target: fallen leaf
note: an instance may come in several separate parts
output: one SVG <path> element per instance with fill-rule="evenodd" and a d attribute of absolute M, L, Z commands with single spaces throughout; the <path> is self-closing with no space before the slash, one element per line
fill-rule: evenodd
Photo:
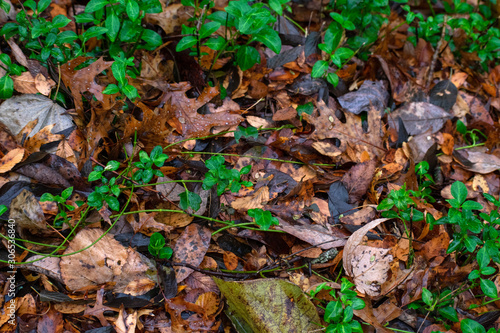
<path fill-rule="evenodd" d="M 172 258 L 172 262 L 182 262 L 197 266 L 201 263 L 209 247 L 211 236 L 210 230 L 197 224 L 191 224 L 185 228 L 181 235 L 177 240 L 173 249 L 174 254 Z M 175 266 L 177 283 L 181 282 L 190 275 L 194 271 L 191 268 Z"/>

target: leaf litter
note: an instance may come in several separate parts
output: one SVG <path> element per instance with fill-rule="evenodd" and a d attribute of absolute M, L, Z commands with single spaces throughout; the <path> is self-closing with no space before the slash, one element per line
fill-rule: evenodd
<path fill-rule="evenodd" d="M 83 331 L 112 327 L 119 332 L 215 332 L 234 328 L 240 332 L 311 332 L 327 326 L 324 306 L 333 296 L 322 291 L 312 298 L 307 294 L 324 282 L 335 291 L 341 291 L 340 278 L 347 275 L 366 306 L 353 312 L 367 332 L 429 332 L 433 331 L 470 332 L 457 322 L 416 305 L 424 303 L 428 290 L 438 294 L 447 289 L 457 293 L 451 305 L 462 322 L 471 318 L 485 326 L 499 328 L 498 298 L 489 297 L 500 290 L 497 263 L 486 267 L 493 270 L 484 283 L 492 293 L 478 298 L 487 289 L 471 284 L 468 292 L 458 293 L 481 263 L 447 251 L 457 230 L 447 225 L 433 225 L 419 220 L 407 225 L 396 218 L 383 218 L 377 206 L 392 193 L 406 188 L 418 192 L 423 177 L 414 170 L 420 162 L 426 162 L 433 179 L 429 194 L 435 201 L 412 198 L 412 203 L 427 219 L 444 217 L 454 197 L 452 185 L 456 180 L 465 183 L 466 198 L 482 205 L 482 214 L 492 214 L 500 191 L 499 65 L 484 73 L 459 62 L 445 47 L 439 50 L 421 38 L 415 45 L 406 40 L 408 26 L 399 24 L 400 17 L 393 15 L 389 24 L 399 27 L 380 37 L 368 59 L 354 58 L 336 73 L 341 79 L 336 88 L 323 79 L 310 78 L 315 61 L 322 58 L 316 47 L 320 37 L 319 2 L 313 1 L 299 10 L 293 3 L 292 17 L 314 30 L 305 38 L 293 24 L 282 37 L 284 48 L 278 56 L 263 44 L 256 45 L 262 61 L 243 73 L 228 57 L 222 58 L 207 48 L 201 55 L 175 54 L 176 37 L 192 15 L 187 5 L 162 1 L 163 13 L 146 15 L 147 24 L 158 26 L 167 42 L 155 51 L 135 49 L 134 58 L 143 65 L 139 76 L 128 80 L 143 98 L 132 102 L 103 92 L 107 84 L 117 82 L 111 70 L 112 60 L 101 57 L 82 69 L 89 57 L 79 57 L 61 65 L 56 76 L 35 60 L 27 58 L 22 47 L 8 40 L 13 57 L 30 71 L 12 77 L 17 95 L 0 104 L 0 202 L 8 208 L 1 218 L 16 220 L 15 294 L 5 293 L 0 325 L 5 333 L 16 329 L 9 322 L 9 302 L 14 299 L 17 324 L 44 332 Z M 109 161 L 118 161 L 117 169 L 107 169 L 105 175 L 131 182 L 120 187 L 120 213 L 107 199 L 99 210 L 90 211 L 86 201 L 100 184 L 88 180 L 94 166 L 106 167 Z M 248 165 L 252 169 L 238 180 L 249 185 L 230 187 L 220 196 L 203 184 L 209 158 L 216 154 L 223 157 L 226 166 L 239 170 Z M 167 156 L 147 187 L 122 170 L 145 159 L 139 150 L 149 154 L 159 144 Z M 152 260 L 148 240 L 158 231 L 173 250 L 173 258 Z M 248 210 L 266 210 L 278 222 L 266 231 L 257 226 Z M 64 203 L 40 201 L 44 192 L 59 197 L 67 187 L 74 190 Z M 62 90 L 70 101 L 63 107 L 46 96 Z M 198 207 L 181 207 L 191 192 L 201 196 Z M 3 261 L 1 274 L 5 292 L 11 267 Z M 52 4 L 52 9 L 68 15 L 71 3 Z M 249 131 L 254 126 L 257 134 L 236 138 L 235 131 Z M 56 225 L 62 208 L 66 210 L 64 224 Z M 3 238 L 1 253 L 7 258 L 8 242 Z M 304 104 L 310 106 L 310 112 L 297 113 Z M 7 235 L 8 222 L 2 224 L 2 235 Z M 466 125 L 466 132 L 460 130 L 459 121 Z M 294 36 L 300 43 L 286 41 Z M 98 40 L 87 44 L 94 49 Z"/>

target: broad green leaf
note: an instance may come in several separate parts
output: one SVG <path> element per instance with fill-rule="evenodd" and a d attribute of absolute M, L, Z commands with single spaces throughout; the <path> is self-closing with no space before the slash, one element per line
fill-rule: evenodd
<path fill-rule="evenodd" d="M 480 210 L 484 207 L 479 203 L 474 201 L 467 200 L 469 201 L 465 201 L 462 205 L 462 209 L 475 210 Z"/>
<path fill-rule="evenodd" d="M 154 31 L 153 31 L 149 29 L 145 29 L 142 34 L 141 39 L 143 40 L 149 45 L 156 47 L 161 45 L 162 44 L 162 40 L 160 35 Z"/>
<path fill-rule="evenodd" d="M 312 102 L 308 102 L 308 103 L 302 105 L 298 105 L 296 109 L 297 111 L 298 116 L 302 116 L 303 113 L 310 115 L 313 113 L 314 109 L 314 105 Z"/>
<path fill-rule="evenodd" d="M 14 88 L 13 80 L 7 75 L 6 75 L 0 78 L 0 99 L 6 99 L 12 97 Z"/>
<path fill-rule="evenodd" d="M 486 333 L 486 331 L 484 327 L 476 321 L 466 318 L 467 319 L 463 319 L 460 323 L 460 327 L 462 331 L 462 332 L 473 333 Z"/>
<path fill-rule="evenodd" d="M 113 75 L 118 82 L 122 85 L 126 85 L 127 83 L 127 81 L 125 75 L 125 68 L 119 62 L 115 60 L 112 65 L 111 67 Z"/>
<path fill-rule="evenodd" d="M 327 81 L 335 87 L 337 87 L 337 86 L 339 82 L 339 78 L 337 74 L 335 73 L 328 73 L 327 76 Z"/>
<path fill-rule="evenodd" d="M 202 25 L 200 29 L 199 34 L 200 39 L 203 39 L 210 36 L 211 35 L 216 31 L 218 30 L 221 25 L 220 23 L 215 21 L 211 21 Z"/>
<path fill-rule="evenodd" d="M 218 51 L 223 49 L 226 43 L 225 39 L 223 37 L 219 36 L 215 37 L 217 38 L 211 38 L 206 41 L 203 45 L 204 45 L 210 48 L 210 49 Z"/>
<path fill-rule="evenodd" d="M 102 8 L 108 4 L 109 3 L 108 0 L 90 0 L 88 4 L 86 5 L 85 10 L 86 13 L 92 13 Z"/>
<path fill-rule="evenodd" d="M 422 291 L 422 300 L 426 305 L 431 306 L 433 302 L 433 296 L 431 292 L 426 288 L 424 287 Z"/>
<path fill-rule="evenodd" d="M 41 0 L 38 2 L 37 9 L 37 13 L 39 14 L 43 12 L 44 10 L 48 8 L 51 2 L 51 0 Z"/>
<path fill-rule="evenodd" d="M 335 55 L 339 57 L 342 61 L 345 61 L 349 59 L 354 55 L 354 51 L 350 49 L 342 47 L 335 51 Z"/>
<path fill-rule="evenodd" d="M 281 3 L 280 4 L 279 0 L 269 0 L 269 5 L 271 8 L 273 10 L 281 16 L 283 13 L 283 11 Z"/>
<path fill-rule="evenodd" d="M 66 17 L 67 16 L 62 15 L 58 15 L 53 19 L 52 24 L 53 28 L 61 28 L 66 26 L 71 20 Z"/>
<path fill-rule="evenodd" d="M 65 44 L 67 43 L 71 43 L 78 38 L 77 34 L 73 31 L 69 30 L 65 31 L 64 31 L 58 34 L 57 37 L 56 43 L 59 45 Z"/>
<path fill-rule="evenodd" d="M 90 28 L 82 34 L 81 39 L 82 37 L 84 41 L 90 40 L 88 39 L 95 37 L 100 36 L 106 33 L 109 30 L 105 27 L 101 27 L 95 26 Z"/>
<path fill-rule="evenodd" d="M 481 289 L 486 296 L 493 298 L 497 298 L 498 296 L 497 288 L 496 287 L 494 282 L 490 280 L 484 279 L 480 279 L 480 285 Z"/>
<path fill-rule="evenodd" d="M 329 323 L 332 322 L 338 322 L 341 318 L 344 310 L 343 307 L 342 302 L 338 301 L 330 301 L 327 305 L 325 309 L 324 320 Z"/>
<path fill-rule="evenodd" d="M 311 75 L 313 78 L 317 78 L 321 77 L 325 74 L 328 69 L 328 62 L 323 60 L 319 60 L 313 66 Z"/>
<path fill-rule="evenodd" d="M 173 249 L 169 247 L 163 247 L 163 248 L 159 250 L 158 254 L 158 258 L 163 259 L 169 259 L 172 257 L 173 253 Z"/>
<path fill-rule="evenodd" d="M 55 201 L 54 196 L 52 194 L 48 193 L 44 193 L 40 198 L 40 202 L 45 202 L 49 201 L 50 202 Z"/>
<path fill-rule="evenodd" d="M 198 40 L 195 36 L 184 36 L 179 42 L 176 47 L 176 51 L 179 52 L 187 49 L 197 44 Z"/>
<path fill-rule="evenodd" d="M 255 65 L 256 63 L 260 63 L 260 55 L 257 50 L 253 47 L 249 46 L 240 46 L 237 52 L 236 57 L 236 61 L 238 65 L 242 71 L 245 71 L 249 69 Z"/>
<path fill-rule="evenodd" d="M 110 209 L 114 211 L 119 211 L 120 207 L 120 205 L 118 199 L 114 197 L 107 195 L 105 195 L 104 198 Z"/>
<path fill-rule="evenodd" d="M 107 16 L 107 17 L 105 21 L 105 26 L 108 30 L 106 33 L 110 40 L 113 42 L 115 41 L 120 29 L 120 21 L 117 15 L 114 12 Z"/>
<path fill-rule="evenodd" d="M 137 20 L 138 16 L 139 16 L 140 10 L 138 3 L 134 0 L 128 0 L 126 6 L 126 12 L 129 17 L 133 22 Z"/>
<path fill-rule="evenodd" d="M 318 326 L 321 321 L 313 304 L 297 285 L 281 279 L 260 279 L 251 281 L 235 282 L 227 282 L 221 279 L 213 278 L 227 302 L 228 308 L 227 314 L 235 326 L 238 332 L 312 332 L 317 331 L 322 327 Z"/>
<path fill-rule="evenodd" d="M 179 205 L 181 209 L 186 210 L 189 208 L 192 208 L 194 212 L 198 211 L 200 209 L 201 203 L 202 201 L 200 196 L 196 193 L 186 190 L 186 191 L 179 194 L 180 200 L 180 201 Z"/>
<path fill-rule="evenodd" d="M 120 91 L 118 86 L 114 84 L 108 84 L 108 86 L 104 89 L 103 94 L 115 94 L 120 92 L 118 91 Z"/>
<path fill-rule="evenodd" d="M 451 193 L 454 198 L 458 201 L 460 205 L 466 200 L 467 196 L 467 192 L 468 192 L 466 187 L 462 182 L 458 181 L 457 181 L 451 185 Z"/>
<path fill-rule="evenodd" d="M 456 311 L 453 307 L 449 306 L 438 309 L 438 312 L 441 316 L 453 322 L 458 322 L 458 316 Z"/>
<path fill-rule="evenodd" d="M 258 34 L 255 34 L 253 38 L 267 46 L 270 49 L 277 54 L 279 54 L 281 50 L 282 45 L 281 40 L 278 33 L 273 29 L 269 27 L 265 27 L 265 28 L 261 30 Z"/>
<path fill-rule="evenodd" d="M 68 187 L 70 188 L 66 188 L 61 194 L 61 197 L 64 199 L 68 199 L 71 195 L 73 191 L 73 187 Z"/>
<path fill-rule="evenodd" d="M 482 247 L 477 253 L 477 257 L 476 258 L 480 269 L 487 267 L 490 262 L 490 257 L 487 251 L 486 247 Z"/>

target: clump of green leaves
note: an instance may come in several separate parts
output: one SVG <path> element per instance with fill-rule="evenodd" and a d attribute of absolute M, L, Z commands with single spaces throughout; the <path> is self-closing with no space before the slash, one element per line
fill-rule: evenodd
<path fill-rule="evenodd" d="M 251 137 L 255 139 L 257 139 L 258 135 L 258 129 L 252 126 L 245 127 L 239 126 L 238 125 L 238 129 L 234 132 L 234 135 L 236 143 L 239 143 L 239 141 L 242 137 L 246 138 Z"/>
<path fill-rule="evenodd" d="M 458 120 L 456 126 L 457 131 L 462 134 L 463 137 L 466 143 L 472 146 L 472 147 L 480 145 L 479 141 L 481 136 L 485 141 L 487 137 L 483 132 L 478 129 L 476 129 L 468 130 L 465 124 L 460 120 Z"/>
<path fill-rule="evenodd" d="M 249 209 L 247 213 L 248 213 L 249 216 L 253 218 L 255 223 L 263 230 L 269 230 L 269 228 L 273 225 L 279 225 L 279 220 L 275 217 L 273 217 L 270 211 L 265 211 L 259 208 L 255 209 Z"/>
<path fill-rule="evenodd" d="M 162 178 L 163 174 L 159 169 L 153 169 L 153 165 L 159 168 L 163 166 L 165 161 L 168 159 L 168 155 L 164 154 L 162 147 L 158 145 L 154 147 L 149 156 L 146 152 L 141 150 L 139 153 L 139 161 L 134 163 L 135 167 L 140 168 L 133 174 L 132 179 L 142 184 L 148 184 L 152 179 L 154 175 Z"/>
<path fill-rule="evenodd" d="M 244 167 L 239 171 L 235 169 L 230 169 L 225 167 L 225 160 L 223 156 L 219 155 L 215 155 L 206 161 L 205 164 L 209 170 L 205 175 L 202 186 L 204 190 L 208 190 L 217 185 L 217 193 L 220 197 L 227 189 L 234 193 L 238 192 L 242 186 L 252 186 L 252 183 L 248 181 L 242 181 L 241 176 L 249 173 L 251 169 L 251 164 Z"/>
<path fill-rule="evenodd" d="M 183 5 L 190 6 L 195 8 L 195 13 L 203 13 L 197 18 L 200 22 L 199 29 L 195 26 L 190 26 L 183 25 L 182 32 L 186 36 L 181 39 L 176 48 L 177 52 L 192 48 L 192 54 L 200 56 L 200 46 L 204 45 L 217 52 L 214 61 L 220 57 L 224 52 L 233 55 L 237 65 L 244 71 L 249 69 L 257 63 L 260 63 L 260 55 L 256 49 L 250 45 L 254 42 L 261 42 L 277 54 L 281 49 L 281 40 L 278 33 L 271 27 L 276 20 L 269 9 L 264 6 L 264 3 L 258 2 L 251 4 L 246 1 L 230 1 L 224 11 L 217 11 L 207 16 L 205 9 L 213 8 L 213 2 L 208 0 L 199 2 L 192 0 L 182 0 Z M 211 37 L 214 32 L 218 30 L 221 26 L 225 26 L 227 39 L 221 36 Z M 237 41 L 240 36 L 247 36 L 245 44 L 237 44 Z M 277 2 L 272 4 L 277 10 L 280 6 Z"/>
<path fill-rule="evenodd" d="M 351 289 L 355 286 L 347 279 L 342 277 L 340 293 L 336 291 L 336 290 L 324 283 L 318 286 L 315 290 L 310 292 L 310 296 L 313 297 L 322 290 L 329 290 L 329 294 L 335 300 L 328 302 L 328 303 L 325 309 L 324 320 L 328 323 L 325 332 L 329 333 L 340 332 L 363 332 L 361 325 L 358 321 L 353 320 L 353 310 L 361 310 L 366 306 L 363 300 L 357 297 L 357 292 Z"/>
<path fill-rule="evenodd" d="M 148 250 L 151 255 L 157 258 L 162 259 L 169 259 L 172 257 L 173 251 L 169 246 L 166 246 L 165 238 L 164 237 L 161 233 L 156 232 L 152 234 L 150 238 L 150 242 L 148 246 Z"/>
<path fill-rule="evenodd" d="M 408 305 L 408 308 L 418 310 L 427 314 L 432 313 L 434 317 L 441 321 L 448 320 L 454 322 L 458 322 L 458 317 L 457 312 L 453 306 L 454 302 L 453 296 L 453 292 L 447 288 L 441 292 L 437 292 L 433 293 L 424 287 L 422 290 L 422 299 L 418 301 L 412 303 Z"/>
<path fill-rule="evenodd" d="M 327 81 L 334 86 L 338 86 L 339 78 L 335 71 L 341 69 L 358 51 L 362 59 L 367 58 L 368 54 L 367 49 L 378 39 L 378 32 L 390 13 L 389 1 L 371 1 L 367 0 L 357 1 L 339 0 L 341 1 L 331 1 L 329 9 L 334 10 L 329 14 L 333 20 L 328 27 L 324 37 L 324 42 L 318 46 L 322 51 L 326 53 L 326 59 L 317 61 L 313 67 L 311 75 L 313 78 L 326 77 Z M 333 67 L 337 70 L 328 70 Z M 350 37 L 346 37 L 349 31 Z"/>
<path fill-rule="evenodd" d="M 126 58 L 124 52 L 120 52 L 119 55 L 113 57 L 114 61 L 111 67 L 114 78 L 117 80 L 117 84 L 109 84 L 102 93 L 107 94 L 111 94 L 122 93 L 132 101 L 135 101 L 139 96 L 137 89 L 133 86 L 128 83 L 128 79 L 126 78 L 126 74 L 135 79 L 139 73 L 134 66 L 134 57 Z"/>
<path fill-rule="evenodd" d="M 102 208 L 104 202 L 106 202 L 111 210 L 118 211 L 120 207 L 118 199 L 121 192 L 120 188 L 116 181 L 117 181 L 116 177 L 112 177 L 109 181 L 103 173 L 107 171 L 115 171 L 119 168 L 120 164 L 119 162 L 112 160 L 107 163 L 106 168 L 99 165 L 94 167 L 94 171 L 90 172 L 88 179 L 90 182 L 95 181 L 101 181 L 103 185 L 97 186 L 93 192 L 87 198 L 89 207 L 94 207 L 98 210 Z"/>
<path fill-rule="evenodd" d="M 13 63 L 8 55 L 3 52 L 0 56 L 0 60 L 2 63 L 0 67 L 6 71 L 5 75 L 0 78 L 0 99 L 5 99 L 9 98 L 13 95 L 14 87 L 13 79 L 9 76 L 14 75 L 19 75 L 26 70 L 24 67 Z"/>
<path fill-rule="evenodd" d="M 69 221 L 67 214 L 67 211 L 74 211 L 75 207 L 71 204 L 67 204 L 67 200 L 71 197 L 73 191 L 73 187 L 69 187 L 62 191 L 61 195 L 53 195 L 49 193 L 44 193 L 41 197 L 39 202 L 56 202 L 58 207 L 59 211 L 54 220 L 54 227 L 62 227 L 64 223 L 68 223 Z M 83 202 L 79 203 L 83 205 Z"/>
<path fill-rule="evenodd" d="M 429 186 L 434 184 L 434 181 L 432 177 L 428 172 L 430 167 L 428 162 L 424 161 L 420 161 L 415 167 L 415 172 L 418 177 L 418 187 L 419 187 L 418 191 L 408 191 L 412 194 L 417 198 L 423 199 L 431 203 L 435 202 L 434 198 L 431 194 L 432 190 Z"/>

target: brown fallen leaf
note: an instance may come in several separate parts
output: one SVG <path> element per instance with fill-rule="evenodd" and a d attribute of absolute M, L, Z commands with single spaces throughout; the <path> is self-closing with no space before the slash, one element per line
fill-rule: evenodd
<path fill-rule="evenodd" d="M 174 254 L 172 258 L 172 262 L 182 262 L 197 266 L 202 262 L 210 244 L 211 234 L 210 230 L 197 224 L 191 224 L 185 228 L 181 235 L 177 240 L 173 250 Z M 191 274 L 194 270 L 189 268 L 180 266 L 175 267 L 177 283 L 181 282 Z"/>
<path fill-rule="evenodd" d="M 23 158 L 25 153 L 25 149 L 23 148 L 17 148 L 15 149 L 10 151 L 4 156 L 0 159 L 0 174 L 8 172 L 20 162 L 21 162 Z"/>
<path fill-rule="evenodd" d="M 380 293 L 380 286 L 384 283 L 387 278 L 387 273 L 390 268 L 390 264 L 393 258 L 388 254 L 389 249 L 376 248 L 360 244 L 367 232 L 389 219 L 383 218 L 374 220 L 356 231 L 350 236 L 344 248 L 343 259 L 344 269 L 349 276 L 353 277 L 357 290 L 371 296 L 378 296 Z"/>
<path fill-rule="evenodd" d="M 64 253 L 66 256 L 61 259 L 60 266 L 62 278 L 68 289 L 77 290 L 113 282 L 115 283 L 113 290 L 119 293 L 126 293 L 132 295 L 141 295 L 152 289 L 156 283 L 156 269 L 146 257 L 131 248 L 125 248 L 109 234 L 104 235 L 103 231 L 99 229 L 83 229 L 74 238 Z M 79 252 L 68 256 L 69 253 Z"/>

